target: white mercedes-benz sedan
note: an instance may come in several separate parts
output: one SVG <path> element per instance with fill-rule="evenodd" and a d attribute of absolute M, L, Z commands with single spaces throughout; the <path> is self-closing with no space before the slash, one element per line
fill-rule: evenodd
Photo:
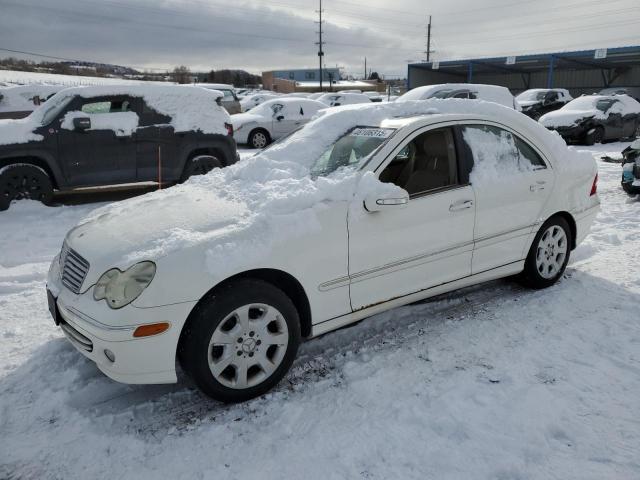
<path fill-rule="evenodd" d="M 587 234 L 598 209 L 596 164 L 590 154 L 568 148 L 561 137 L 512 109 L 487 102 L 451 99 L 387 104 L 356 105 L 325 110 L 298 132 L 245 161 L 192 179 L 184 184 L 100 208 L 68 233 L 48 275 L 48 297 L 52 316 L 74 346 L 114 380 L 130 383 L 165 383 L 178 381 L 176 363 L 210 396 L 226 402 L 242 401 L 267 392 L 283 378 L 291 366 L 301 342 L 385 310 L 481 282 L 514 275 L 533 288 L 550 287 L 562 277 L 572 250 Z"/>
<path fill-rule="evenodd" d="M 282 97 L 269 100 L 257 106 L 247 113 L 233 114 L 231 118 L 234 129 L 234 138 L 238 144 L 247 144 L 253 148 L 260 149 L 301 127 L 309 121 L 320 110 L 328 107 L 324 104 L 314 100 L 292 97 Z"/>

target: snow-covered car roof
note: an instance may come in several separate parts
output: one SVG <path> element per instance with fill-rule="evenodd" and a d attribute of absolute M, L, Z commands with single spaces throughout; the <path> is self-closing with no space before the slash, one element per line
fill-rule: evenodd
<path fill-rule="evenodd" d="M 197 86 L 208 89 L 213 89 L 213 90 L 217 89 L 222 90 L 233 90 L 235 89 L 233 85 L 216 83 L 195 83 L 197 84 L 192 84 L 193 86 Z"/>
<path fill-rule="evenodd" d="M 104 97 L 123 95 L 143 98 L 148 105 L 159 113 L 171 117 L 171 124 L 176 132 L 197 131 L 207 134 L 218 134 L 227 135 L 226 123 L 230 123 L 230 115 L 216 101 L 223 95 L 220 91 L 197 88 L 188 88 L 178 85 L 137 85 L 89 86 L 66 88 L 53 95 L 47 102 L 34 110 L 28 117 L 18 120 L 0 120 L 1 135 L 0 143 L 5 144 L 42 140 L 42 136 L 33 133 L 36 128 L 42 126 L 42 121 L 49 108 L 66 103 L 67 99 L 77 96 L 85 98 Z"/>
<path fill-rule="evenodd" d="M 345 93 L 335 92 L 329 92 L 320 96 L 316 100 L 329 105 L 335 101 L 340 99 L 341 103 L 346 101 L 349 104 L 354 104 L 361 103 L 365 104 L 371 102 L 371 99 L 366 95 L 362 93 L 355 93 L 349 92 Z"/>
<path fill-rule="evenodd" d="M 395 101 L 402 102 L 428 99 L 434 96 L 438 92 L 444 91 L 467 90 L 478 93 L 478 99 L 497 103 L 512 108 L 516 108 L 516 103 L 514 97 L 506 87 L 492 85 L 460 83 L 448 83 L 446 84 L 430 85 L 415 88 L 401 96 Z"/>

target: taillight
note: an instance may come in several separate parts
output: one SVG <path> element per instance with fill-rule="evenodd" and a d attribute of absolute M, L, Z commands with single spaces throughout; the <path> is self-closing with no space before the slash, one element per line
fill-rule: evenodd
<path fill-rule="evenodd" d="M 229 123 L 225 123 L 225 127 L 227 130 L 228 136 L 233 136 L 234 132 L 233 127 L 233 125 Z"/>
<path fill-rule="evenodd" d="M 596 175 L 593 182 L 590 194 L 591 197 L 597 193 L 598 175 L 597 173 Z"/>

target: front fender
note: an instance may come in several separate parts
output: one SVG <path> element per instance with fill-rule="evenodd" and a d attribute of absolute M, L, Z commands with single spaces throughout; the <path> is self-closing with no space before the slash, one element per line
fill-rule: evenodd
<path fill-rule="evenodd" d="M 43 167 L 51 173 L 54 184 L 58 189 L 65 189 L 67 185 L 66 177 L 63 171 L 54 155 L 46 149 L 36 145 L 27 145 L 29 144 L 8 150 L 10 149 L 0 149 L 0 166 L 21 162 L 34 164 Z"/>

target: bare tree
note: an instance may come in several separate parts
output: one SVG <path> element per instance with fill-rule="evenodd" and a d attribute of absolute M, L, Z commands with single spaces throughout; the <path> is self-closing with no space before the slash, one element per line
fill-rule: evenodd
<path fill-rule="evenodd" d="M 186 84 L 191 82 L 191 73 L 188 67 L 184 66 L 174 67 L 173 73 L 173 77 L 175 82 L 181 84 Z"/>

